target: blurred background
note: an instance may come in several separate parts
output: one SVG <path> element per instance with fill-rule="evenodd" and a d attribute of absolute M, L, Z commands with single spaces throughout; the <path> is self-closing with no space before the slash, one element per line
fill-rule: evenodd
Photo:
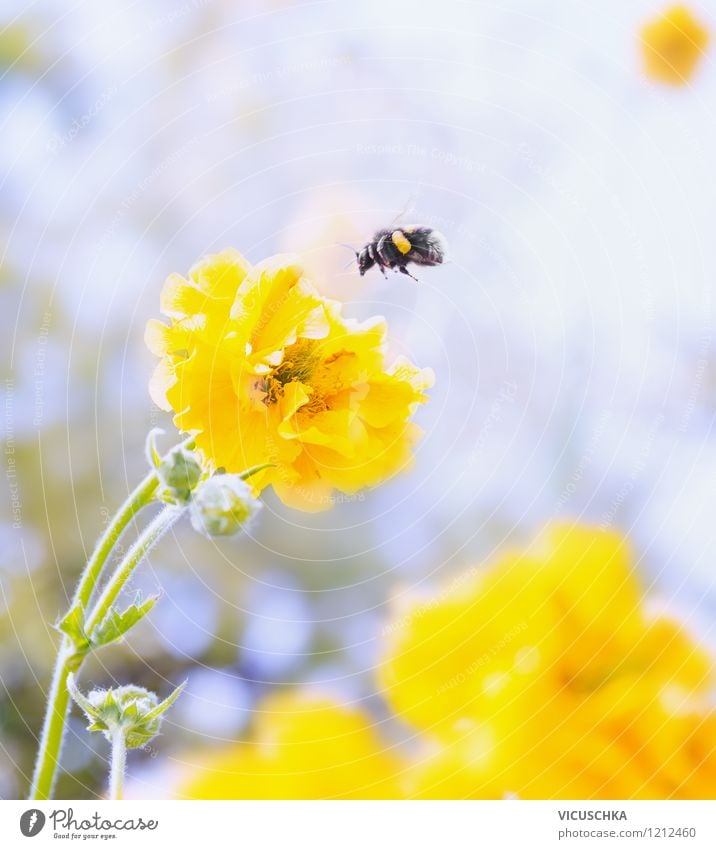
<path fill-rule="evenodd" d="M 0 342 L 3 366 L 4 479 L 0 499 L 0 797 L 26 795 L 57 635 L 53 628 L 98 533 L 146 468 L 142 448 L 149 428 L 173 425 L 150 401 L 146 386 L 154 363 L 142 340 L 146 319 L 157 315 L 161 282 L 208 252 L 234 245 L 254 262 L 280 250 L 300 253 L 318 288 L 347 302 L 346 315 L 389 317 L 392 349 L 437 372 L 430 403 L 416 414 L 425 432 L 413 471 L 315 516 L 290 511 L 270 495 L 250 537 L 210 543 L 182 524 L 158 546 L 132 588 L 163 591 L 161 602 L 124 645 L 107 649 L 82 672 L 87 686 L 133 681 L 164 693 L 187 676 L 190 682 L 153 747 L 130 755 L 130 782 L 136 795 L 164 795 L 178 753 L 241 739 L 256 701 L 287 682 L 305 682 L 384 714 L 373 673 L 392 596 L 434 584 L 512 543 L 522 543 L 554 516 L 572 516 L 622 530 L 633 544 L 649 592 L 678 613 L 702 643 L 713 644 L 716 469 L 714 316 L 716 195 L 716 62 L 708 49 L 683 85 L 665 85 L 645 72 L 640 29 L 665 9 L 655 0 L 364 3 L 201 0 L 97 3 L 5 1 L 0 12 Z M 394 220 L 439 228 L 450 242 L 451 263 L 407 277 L 358 276 L 343 242 L 359 246 Z M 90 738 L 75 710 L 66 743 L 58 796 L 89 798 L 103 791 L 107 753 L 103 741 Z M 706 31 L 716 32 L 716 3 L 689 4 Z"/>

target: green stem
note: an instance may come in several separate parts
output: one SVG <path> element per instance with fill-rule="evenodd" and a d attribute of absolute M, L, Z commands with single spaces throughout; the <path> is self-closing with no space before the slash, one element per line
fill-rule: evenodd
<path fill-rule="evenodd" d="M 73 599 L 73 606 L 77 601 L 86 608 L 104 565 L 112 549 L 123 532 L 136 514 L 145 506 L 151 502 L 158 486 L 159 481 L 155 470 L 151 471 L 141 482 L 122 505 L 109 524 L 100 538 L 82 574 Z"/>
<path fill-rule="evenodd" d="M 79 581 L 73 600 L 73 606 L 77 601 L 86 609 L 93 591 L 96 586 L 105 563 L 115 544 L 135 515 L 153 500 L 159 484 L 159 479 L 154 468 L 145 477 L 120 507 L 100 538 Z M 194 437 L 188 437 L 176 447 L 191 449 L 195 442 Z"/>
<path fill-rule="evenodd" d="M 122 590 L 136 568 L 148 552 L 164 533 L 179 517 L 184 511 L 184 507 L 168 506 L 161 511 L 143 531 L 130 548 L 126 556 L 116 568 L 100 597 L 92 610 L 87 616 L 85 629 L 88 634 L 104 619 L 113 603 Z"/>
<path fill-rule="evenodd" d="M 50 687 L 29 799 L 45 800 L 52 797 L 61 750 L 69 703 L 66 681 L 69 672 L 78 672 L 85 656 L 77 653 L 69 638 L 63 637 L 57 655 Z M 152 470 L 138 485 L 121 506 L 101 536 L 81 576 L 73 598 L 73 604 L 80 603 L 86 608 L 114 545 L 137 513 L 153 499 L 159 483 L 156 471 Z M 190 437 L 180 444 L 189 449 L 194 445 L 194 438 Z"/>
<path fill-rule="evenodd" d="M 30 799 L 48 799 L 52 796 L 60 755 L 69 703 L 69 696 L 66 685 L 66 679 L 69 672 L 78 672 L 85 657 L 77 654 L 70 639 L 64 636 L 59 647 L 50 688 L 30 794 Z M 86 606 L 99 579 L 102 570 L 116 542 L 136 514 L 151 501 L 158 485 L 157 472 L 151 471 L 140 483 L 124 502 L 101 536 L 80 578 L 73 600 L 73 605 L 78 602 Z"/>
<path fill-rule="evenodd" d="M 110 766 L 109 799 L 114 800 L 118 800 L 122 799 L 123 791 L 124 777 L 126 765 L 126 744 L 124 731 L 120 728 L 117 728 L 112 735 L 112 744 Z"/>
<path fill-rule="evenodd" d="M 46 710 L 30 796 L 30 799 L 46 800 L 51 798 L 54 786 L 69 704 L 69 694 L 66 684 L 68 674 L 78 670 L 84 658 L 77 654 L 71 640 L 67 637 L 63 637 L 58 653 L 47 702 Z"/>

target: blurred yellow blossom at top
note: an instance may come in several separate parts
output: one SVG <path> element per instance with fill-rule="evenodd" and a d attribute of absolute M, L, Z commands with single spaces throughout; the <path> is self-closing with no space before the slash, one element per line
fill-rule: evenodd
<path fill-rule="evenodd" d="M 683 85 L 691 79 L 710 41 L 710 34 L 703 24 L 699 22 L 685 5 L 677 5 L 670 8 L 659 17 L 645 25 L 641 32 L 642 53 L 645 70 L 648 76 L 659 82 L 674 85 Z"/>
<path fill-rule="evenodd" d="M 255 723 L 251 742 L 233 746 L 205 756 L 195 763 L 179 789 L 178 796 L 203 799 L 379 799 L 394 798 L 400 794 L 399 783 L 402 766 L 400 760 L 379 741 L 368 720 L 360 711 L 336 703 L 324 697 L 298 692 L 290 692 L 264 701 Z"/>
<path fill-rule="evenodd" d="M 173 410 L 178 428 L 196 435 L 196 444 L 211 465 L 237 473 L 257 464 L 274 464 L 250 478 L 257 491 L 271 484 L 283 502 L 303 510 L 316 511 L 330 508 L 334 489 L 349 494 L 378 483 L 409 466 L 420 431 L 410 420 L 418 404 L 427 401 L 424 391 L 432 384 L 432 372 L 418 369 L 403 357 L 388 366 L 385 360 L 386 322 L 378 317 L 362 323 L 343 317 L 340 303 L 322 297 L 305 278 L 299 261 L 283 254 L 252 267 L 237 251 L 230 249 L 202 260 L 191 269 L 188 280 L 175 273 L 168 278 L 162 291 L 161 308 L 170 324 L 150 320 L 145 334 L 148 347 L 161 358 L 150 387 L 153 399 L 162 409 Z"/>
<path fill-rule="evenodd" d="M 551 525 L 527 551 L 511 553 L 483 571 L 475 570 L 448 586 L 431 604 L 419 600 L 396 612 L 380 674 L 386 697 L 398 716 L 424 731 L 430 743 L 408 777 L 407 795 L 427 798 L 496 798 L 513 793 L 523 798 L 712 798 L 716 793 L 716 722 L 708 700 L 714 683 L 711 659 L 672 618 L 647 614 L 628 547 L 616 533 L 575 525 Z"/>

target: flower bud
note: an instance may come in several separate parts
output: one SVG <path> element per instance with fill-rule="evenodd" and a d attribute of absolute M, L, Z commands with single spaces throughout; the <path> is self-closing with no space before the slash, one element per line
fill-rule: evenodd
<path fill-rule="evenodd" d="M 198 483 L 202 474 L 202 468 L 195 454 L 180 446 L 171 450 L 161 461 L 157 469 L 158 476 L 164 487 L 163 498 L 174 503 L 187 503 L 191 496 L 192 491 Z"/>
<path fill-rule="evenodd" d="M 159 733 L 164 714 L 181 692 L 186 682 L 175 689 L 171 695 L 161 702 L 155 693 L 133 684 L 105 690 L 93 690 L 85 697 L 77 687 L 72 674 L 67 678 L 67 687 L 75 702 L 82 708 L 90 722 L 88 729 L 92 731 L 101 731 L 110 742 L 117 732 L 122 732 L 127 748 L 135 748 L 145 745 Z"/>
<path fill-rule="evenodd" d="M 248 522 L 257 514 L 262 504 L 253 496 L 251 488 L 240 476 L 231 474 L 217 474 L 206 480 L 195 490 L 190 506 L 190 517 L 193 528 L 209 537 L 232 535 L 244 530 Z"/>

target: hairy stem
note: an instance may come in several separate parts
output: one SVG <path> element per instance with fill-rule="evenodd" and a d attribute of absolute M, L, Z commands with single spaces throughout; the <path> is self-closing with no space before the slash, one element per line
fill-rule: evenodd
<path fill-rule="evenodd" d="M 50 688 L 47 697 L 47 704 L 29 798 L 41 800 L 52 798 L 60 756 L 69 704 L 69 696 L 66 685 L 67 675 L 71 672 L 78 672 L 86 655 L 78 653 L 68 637 L 63 637 L 59 647 Z M 98 583 L 109 556 L 121 535 L 139 511 L 153 500 L 159 483 L 156 471 L 152 470 L 139 484 L 121 506 L 102 534 L 80 577 L 73 599 L 72 606 L 78 603 L 86 608 Z M 190 437 L 180 444 L 186 448 L 193 447 L 194 439 Z M 127 556 L 136 550 L 136 542 Z M 137 560 L 129 571 L 133 571 L 139 561 Z M 143 554 L 149 549 L 150 545 L 144 547 Z M 122 569 L 121 563 L 117 571 Z"/>
<path fill-rule="evenodd" d="M 125 770 L 126 768 L 126 746 L 125 735 L 123 729 L 117 727 L 112 736 L 112 743 L 110 765 L 109 790 L 109 799 L 114 800 L 118 800 L 122 799 Z"/>
<path fill-rule="evenodd" d="M 30 794 L 30 799 L 48 799 L 52 797 L 62 744 L 69 702 L 66 680 L 68 674 L 79 670 L 84 657 L 76 653 L 69 637 L 63 637 L 57 656 L 50 688 Z M 158 485 L 156 472 L 150 472 L 124 502 L 101 536 L 80 578 L 73 600 L 73 605 L 78 602 L 86 606 L 96 585 L 102 570 L 113 547 L 134 516 L 151 501 Z"/>
<path fill-rule="evenodd" d="M 132 519 L 143 507 L 151 502 L 159 483 L 156 472 L 152 470 L 141 482 L 119 509 L 100 538 L 80 578 L 73 600 L 73 604 L 79 602 L 86 608 L 108 557 L 117 541 Z"/>
<path fill-rule="evenodd" d="M 58 653 L 47 702 L 47 706 L 41 736 L 40 748 L 38 752 L 30 795 L 30 799 L 43 800 L 50 799 L 53 792 L 65 727 L 69 704 L 69 694 L 66 684 L 68 674 L 78 670 L 83 660 L 82 656 L 77 654 L 71 640 L 67 637 L 63 637 Z"/>
<path fill-rule="evenodd" d="M 165 532 L 179 517 L 183 513 L 184 507 L 166 506 L 143 531 L 130 548 L 125 557 L 118 565 L 97 602 L 87 617 L 86 624 L 86 630 L 89 634 L 104 618 L 138 565 Z"/>

